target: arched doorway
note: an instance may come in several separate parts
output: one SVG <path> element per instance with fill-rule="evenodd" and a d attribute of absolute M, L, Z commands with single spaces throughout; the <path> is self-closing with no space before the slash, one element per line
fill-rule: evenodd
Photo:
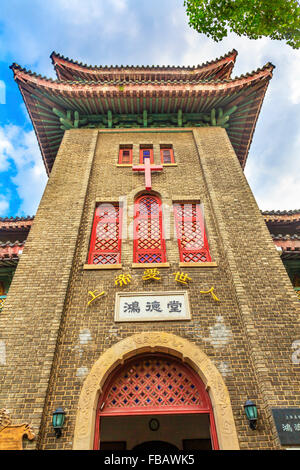
<path fill-rule="evenodd" d="M 133 451 L 144 452 L 175 452 L 179 450 L 176 446 L 167 442 L 161 441 L 148 441 L 137 445 L 132 449 Z"/>
<path fill-rule="evenodd" d="M 158 451 L 163 448 L 171 448 L 181 450 L 219 449 L 214 418 L 210 398 L 200 377 L 191 367 L 174 357 L 159 352 L 145 355 L 139 355 L 118 366 L 105 382 L 97 407 L 94 445 L 94 449 L 116 450 L 121 449 L 138 450 L 150 448 Z"/>

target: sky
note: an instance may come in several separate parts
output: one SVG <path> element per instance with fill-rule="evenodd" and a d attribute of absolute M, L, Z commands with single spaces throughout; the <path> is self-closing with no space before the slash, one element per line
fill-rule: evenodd
<path fill-rule="evenodd" d="M 20 93 L 9 67 L 13 62 L 44 76 L 56 78 L 49 56 L 53 50 L 69 58 L 91 65 L 197 65 L 219 58 L 233 49 L 239 51 L 232 77 L 252 72 L 270 62 L 276 66 L 273 77 L 269 85 L 255 131 L 245 170 L 246 177 L 261 210 L 291 210 L 300 208 L 300 53 L 281 41 L 273 41 L 266 38 L 252 40 L 232 34 L 218 43 L 195 31 L 188 25 L 188 20 L 182 0 L 6 0 L 1 0 L 0 35 L 0 217 L 34 216 L 48 180 L 34 131 Z"/>

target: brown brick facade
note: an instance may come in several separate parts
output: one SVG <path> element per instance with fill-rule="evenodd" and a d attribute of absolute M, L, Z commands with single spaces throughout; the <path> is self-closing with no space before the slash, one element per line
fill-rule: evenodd
<path fill-rule="evenodd" d="M 190 341 L 206 354 L 221 373 L 228 390 L 241 449 L 271 449 L 280 448 L 271 414 L 271 407 L 295 407 L 300 405 L 299 378 L 300 365 L 292 362 L 292 343 L 300 338 L 299 323 L 299 303 L 225 131 L 220 128 L 207 127 L 195 129 L 138 130 L 122 131 L 72 130 L 66 132 L 41 203 L 10 289 L 2 317 L 2 343 L 5 348 L 6 365 L 2 365 L 0 407 L 6 407 L 17 422 L 30 422 L 38 436 L 37 440 L 25 443 L 27 448 L 54 449 L 72 449 L 78 403 L 84 380 L 95 363 L 107 349 L 121 340 L 145 331 L 171 333 Z M 139 145 L 153 145 L 155 163 L 160 164 L 159 145 L 173 144 L 176 166 L 164 166 L 163 172 L 152 175 L 152 190 L 162 198 L 167 237 L 166 246 L 168 267 L 159 267 L 162 281 L 142 281 L 143 269 L 133 268 L 132 209 L 134 198 L 144 190 L 144 176 L 133 172 L 131 167 L 118 166 L 119 145 L 133 145 L 133 164 L 139 164 Z M 173 273 L 181 269 L 193 279 L 188 288 L 192 314 L 192 321 L 137 323 L 114 323 L 115 292 L 129 292 L 186 290 L 186 286 L 175 283 Z M 95 206 L 96 202 L 117 202 L 121 199 L 127 206 L 127 235 L 122 243 L 121 269 L 85 269 Z M 206 267 L 179 267 L 178 245 L 173 233 L 172 202 L 197 200 L 204 204 L 205 222 L 213 265 Z M 259 414 L 258 430 L 250 431 L 242 406 L 249 397 L 257 402 Z M 62 405 L 68 415 L 61 439 L 56 439 L 51 425 L 52 411 Z M 108 294 L 87 307 L 88 292 L 99 288 Z M 132 281 L 129 286 L 116 287 L 114 281 L 121 272 L 131 274 Z M 216 302 L 208 295 L 200 294 L 200 290 L 208 290 L 213 286 L 221 302 Z M 169 213 L 171 223 L 168 231 Z"/>

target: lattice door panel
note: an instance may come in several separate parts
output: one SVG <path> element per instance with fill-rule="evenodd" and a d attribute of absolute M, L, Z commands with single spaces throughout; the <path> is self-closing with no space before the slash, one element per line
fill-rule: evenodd
<path fill-rule="evenodd" d="M 134 261 L 140 263 L 157 263 L 165 261 L 165 248 L 162 233 L 162 218 L 161 207 L 159 199 L 153 196 L 145 195 L 138 200 L 137 203 L 135 215 L 135 240 Z"/>
<path fill-rule="evenodd" d="M 209 404 L 205 395 L 206 393 L 204 387 L 200 388 L 192 375 L 188 372 L 184 366 L 179 363 L 167 358 L 146 358 L 132 362 L 119 373 L 109 388 L 104 403 L 103 412 L 110 412 L 115 413 L 119 412 L 130 413 L 130 410 L 141 411 L 158 409 L 171 410 L 209 410 Z"/>

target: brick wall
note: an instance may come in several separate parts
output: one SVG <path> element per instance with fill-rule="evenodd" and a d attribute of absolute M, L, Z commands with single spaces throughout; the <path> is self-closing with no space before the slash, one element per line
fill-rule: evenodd
<path fill-rule="evenodd" d="M 11 285 L 4 309 L 0 317 L 1 323 L 0 338 L 4 357 L 0 367 L 0 408 L 5 408 L 9 411 L 13 424 L 27 422 L 32 424 L 35 432 L 39 431 L 60 327 L 75 249 L 79 231 L 83 207 L 97 135 L 96 130 L 86 132 L 66 133 L 57 156 L 52 173 L 46 188 Z M 31 449 L 39 445 L 39 439 L 31 442 L 24 440 L 24 445 Z"/>
<path fill-rule="evenodd" d="M 298 301 L 225 131 L 220 128 L 201 128 L 194 130 L 99 132 L 96 146 L 97 130 L 71 130 L 66 134 L 9 293 L 4 324 L 7 361 L 7 373 L 1 405 L 12 410 L 13 417 L 33 423 L 40 431 L 39 440 L 27 444 L 28 449 L 36 445 L 43 449 L 71 449 L 78 401 L 83 381 L 93 364 L 105 350 L 121 339 L 142 331 L 167 331 L 183 337 L 198 345 L 211 359 L 222 374 L 229 391 L 241 449 L 271 449 L 279 446 L 270 413 L 270 406 L 299 406 L 298 365 L 292 363 L 292 342 L 300 338 L 297 322 Z M 139 144 L 153 144 L 155 163 L 160 163 L 159 144 L 172 144 L 177 166 L 164 167 L 163 172 L 152 175 L 152 189 L 161 196 L 166 221 L 173 200 L 198 200 L 204 204 L 205 221 L 212 259 L 217 267 L 180 268 L 193 279 L 188 288 L 192 314 L 192 321 L 137 323 L 114 323 L 115 292 L 185 290 L 186 286 L 177 285 L 172 274 L 180 269 L 178 247 L 173 235 L 172 213 L 170 236 L 166 241 L 168 268 L 160 268 L 161 282 L 142 281 L 143 269 L 133 269 L 132 208 L 135 196 L 144 189 L 144 175 L 133 173 L 131 167 L 117 167 L 119 144 L 132 144 L 134 164 L 139 163 Z M 127 204 L 128 237 L 122 241 L 122 270 L 86 270 L 90 235 L 96 202 L 116 202 L 125 196 Z M 250 431 L 242 406 L 248 398 L 256 400 L 259 410 L 259 426 L 256 432 Z M 51 425 L 52 412 L 59 406 L 63 406 L 67 414 L 66 426 L 60 439 L 56 440 Z M 109 294 L 87 306 L 88 292 L 99 287 Z M 114 280 L 121 273 L 129 273 L 132 277 L 131 284 L 122 288 L 115 287 Z M 221 302 L 216 302 L 209 296 L 200 294 L 200 290 L 207 290 L 213 286 Z"/>

